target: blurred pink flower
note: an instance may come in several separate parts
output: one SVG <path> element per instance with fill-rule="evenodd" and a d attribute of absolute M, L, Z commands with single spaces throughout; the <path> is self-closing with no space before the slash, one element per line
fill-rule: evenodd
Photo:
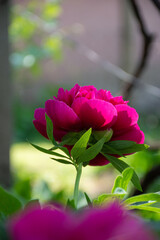
<path fill-rule="evenodd" d="M 45 112 L 49 116 L 53 123 L 54 127 L 53 133 L 56 140 L 61 141 L 63 136 L 72 131 L 80 131 L 86 129 L 92 128 L 93 130 L 100 131 L 112 129 L 113 131 L 113 135 L 110 141 L 119 140 L 127 140 L 134 141 L 139 144 L 144 143 L 144 134 L 140 129 L 137 123 L 138 119 L 138 114 L 134 108 L 128 106 L 128 102 L 123 100 L 122 96 L 113 97 L 109 91 L 101 89 L 97 90 L 94 86 L 85 86 L 81 87 L 77 83 L 70 91 L 60 88 L 58 92 L 58 96 L 45 102 L 45 108 L 39 108 L 35 110 L 34 118 L 36 119 L 33 122 L 35 127 L 43 136 L 47 138 L 46 127 Z M 96 158 L 90 161 L 90 165 L 104 165 L 109 163 L 107 159 L 100 154 Z"/>
<path fill-rule="evenodd" d="M 86 209 L 79 213 L 73 213 L 62 210 L 52 209 L 47 208 L 41 209 L 31 209 L 23 212 L 9 223 L 8 228 L 11 238 L 11 240 L 91 240 L 144 240 L 154 240 L 156 239 L 153 235 L 140 219 L 124 209 L 117 203 L 112 203 L 107 207 L 100 209 Z"/>

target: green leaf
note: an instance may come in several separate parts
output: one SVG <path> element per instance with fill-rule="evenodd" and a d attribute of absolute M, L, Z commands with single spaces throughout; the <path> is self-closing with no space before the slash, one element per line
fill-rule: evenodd
<path fill-rule="evenodd" d="M 112 141 L 105 144 L 103 149 L 104 153 L 113 154 L 113 149 L 114 149 L 118 151 L 122 154 L 127 154 L 141 151 L 146 150 L 149 146 L 145 144 L 137 144 L 136 142 L 123 140 L 119 140 L 115 141 Z M 118 154 L 118 155 L 122 156 L 119 154 Z M 108 148 L 111 147 L 110 149 Z"/>
<path fill-rule="evenodd" d="M 22 205 L 20 201 L 18 199 L 8 192 L 1 187 L 0 188 L 0 212 L 6 217 L 7 217 L 15 213 L 19 210 L 22 209 Z"/>
<path fill-rule="evenodd" d="M 107 142 L 111 139 L 113 134 L 113 130 L 111 129 L 108 130 L 96 131 L 94 129 L 93 134 L 94 138 L 98 141 L 99 140 L 105 136 L 106 140 L 105 142 Z"/>
<path fill-rule="evenodd" d="M 120 194 L 124 196 L 128 193 L 124 190 L 124 189 L 120 187 L 116 187 L 113 193 L 114 194 Z"/>
<path fill-rule="evenodd" d="M 104 145 L 105 141 L 106 138 L 104 137 L 102 138 L 96 143 L 84 151 L 82 153 L 79 157 L 77 161 L 78 163 L 85 162 L 89 161 L 93 159 L 99 154 L 102 149 L 103 145 Z"/>
<path fill-rule="evenodd" d="M 90 198 L 89 197 L 85 191 L 84 193 L 85 197 L 88 204 L 88 206 L 92 206 L 92 202 Z"/>
<path fill-rule="evenodd" d="M 106 154 L 105 154 L 102 152 L 101 152 L 110 162 L 120 173 L 122 173 L 124 169 L 129 168 L 127 167 L 131 167 L 128 164 L 121 160 L 120 160 L 113 156 Z M 135 171 L 133 169 L 133 175 L 131 180 L 135 187 L 140 191 L 142 191 L 141 185 L 138 177 Z"/>
<path fill-rule="evenodd" d="M 124 197 L 126 195 L 122 192 L 117 193 L 105 194 L 103 194 L 102 195 L 98 196 L 98 198 L 93 200 L 93 205 L 101 205 L 107 202 L 108 201 L 115 199 L 120 199 Z"/>
<path fill-rule="evenodd" d="M 118 149 L 116 150 L 120 150 L 123 149 L 128 148 L 133 146 L 137 143 L 133 141 L 119 140 L 114 140 L 116 141 L 112 141 L 108 142 L 108 145 L 112 147 Z"/>
<path fill-rule="evenodd" d="M 137 209 L 138 210 L 142 210 L 149 211 L 153 212 L 160 213 L 160 208 L 150 206 L 140 205 L 131 205 L 127 207 L 129 210 Z"/>
<path fill-rule="evenodd" d="M 33 147 L 42 152 L 48 154 L 53 155 L 59 157 L 67 158 L 66 155 L 63 155 L 52 150 L 56 150 L 59 148 L 57 147 L 53 148 L 49 150 L 48 150 L 37 145 L 32 143 L 30 143 Z"/>
<path fill-rule="evenodd" d="M 110 146 L 108 145 L 110 144 L 104 144 L 103 150 L 105 153 L 114 154 L 119 155 L 117 156 L 125 157 L 121 152 L 121 151 L 114 148 Z"/>
<path fill-rule="evenodd" d="M 59 149 L 62 151 L 70 158 L 70 154 L 67 148 L 65 147 L 58 146 L 58 150 Z"/>
<path fill-rule="evenodd" d="M 84 129 L 83 131 L 77 132 L 70 132 L 67 134 L 62 138 L 62 142 L 60 144 L 61 146 L 66 145 L 71 145 L 71 146 L 75 144 L 85 132 Z"/>
<path fill-rule="evenodd" d="M 143 194 L 136 196 L 131 197 L 125 200 L 124 203 L 124 204 L 129 205 L 133 204 L 137 202 L 138 203 L 148 201 L 153 201 L 160 202 L 160 192 L 156 193 L 153 193 Z"/>
<path fill-rule="evenodd" d="M 145 149 L 149 148 L 149 145 L 145 144 L 135 144 L 135 145 L 129 148 L 125 148 L 122 152 L 122 149 L 121 152 L 125 154 L 136 153 L 137 152 L 147 150 Z"/>
<path fill-rule="evenodd" d="M 75 210 L 76 208 L 75 204 L 74 199 L 68 199 L 67 202 L 66 207 L 69 208 L 74 209 Z"/>
<path fill-rule="evenodd" d="M 127 168 L 122 172 L 122 176 L 118 176 L 115 181 L 114 184 L 113 188 L 112 189 L 112 193 L 114 193 L 115 192 L 117 188 L 121 188 L 125 190 L 127 193 L 127 189 L 128 185 L 132 178 L 134 172 L 132 168 L 129 167 Z"/>
<path fill-rule="evenodd" d="M 54 138 L 53 133 L 53 125 L 52 121 L 48 116 L 46 113 L 45 115 L 47 127 L 47 133 L 48 137 L 54 145 L 58 145 L 57 144 Z"/>
<path fill-rule="evenodd" d="M 67 161 L 63 159 L 55 158 L 51 158 L 51 159 L 56 161 L 60 163 L 67 164 L 72 164 L 73 166 L 73 163 L 69 161 Z"/>
<path fill-rule="evenodd" d="M 10 237 L 8 236 L 9 234 L 6 227 L 6 224 L 0 222 L 0 239 L 3 240 L 10 240 Z"/>
<path fill-rule="evenodd" d="M 71 151 L 71 156 L 72 154 L 73 159 L 77 159 L 85 150 L 87 147 L 88 142 L 90 138 L 92 131 L 91 127 L 90 129 L 83 134 L 80 139 L 76 142 Z"/>
<path fill-rule="evenodd" d="M 70 154 L 67 148 L 65 147 L 63 147 L 58 145 L 56 146 L 55 146 L 49 149 L 49 151 L 59 150 L 59 149 L 67 155 L 67 157 L 71 158 L 70 157 Z M 66 155 L 60 154 L 64 156 Z"/>

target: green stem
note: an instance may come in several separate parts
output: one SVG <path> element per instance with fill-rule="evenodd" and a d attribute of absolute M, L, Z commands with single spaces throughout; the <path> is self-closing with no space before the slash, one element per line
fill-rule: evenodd
<path fill-rule="evenodd" d="M 76 169 L 77 171 L 75 184 L 74 189 L 74 198 L 75 206 L 77 207 L 78 200 L 79 188 L 80 179 L 82 172 L 82 163 L 80 163 Z"/>

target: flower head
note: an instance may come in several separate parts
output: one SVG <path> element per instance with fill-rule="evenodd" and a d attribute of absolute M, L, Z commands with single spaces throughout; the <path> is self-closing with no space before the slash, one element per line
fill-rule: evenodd
<path fill-rule="evenodd" d="M 119 203 L 113 203 L 108 206 L 104 208 L 100 209 L 88 209 L 84 210 L 80 213 L 74 213 L 61 210 L 47 208 L 41 209 L 36 208 L 25 211 L 12 220 L 8 225 L 8 229 L 11 236 L 11 240 L 77 240 L 86 240 L 90 239 L 95 240 L 135 240 L 133 239 L 140 240 L 144 239 L 147 240 L 154 240 L 155 238 L 151 233 L 146 227 L 142 221 L 142 220 L 131 214 L 120 206 Z"/>
<path fill-rule="evenodd" d="M 77 83 L 70 91 L 60 88 L 56 97 L 45 102 L 45 108 L 39 108 L 35 110 L 34 118 L 36 119 L 33 122 L 35 127 L 43 136 L 47 138 L 45 112 L 53 122 L 54 129 L 53 134 L 57 141 L 62 141 L 62 139 L 67 133 L 75 131 L 76 132 L 87 129 L 91 128 L 95 131 L 101 131 L 112 130 L 113 134 L 111 137 L 110 141 L 121 140 L 126 140 L 133 141 L 139 144 L 144 143 L 144 134 L 140 129 L 138 125 L 138 114 L 135 109 L 129 106 L 127 101 L 123 100 L 122 96 L 113 97 L 109 91 L 102 89 L 98 90 L 93 86 L 85 86 L 81 87 Z M 90 165 L 104 165 L 108 163 L 108 160 L 99 153 L 96 158 L 90 161 Z"/>

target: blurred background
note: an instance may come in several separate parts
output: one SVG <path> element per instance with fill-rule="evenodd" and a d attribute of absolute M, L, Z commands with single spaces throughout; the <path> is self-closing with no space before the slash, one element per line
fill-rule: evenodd
<path fill-rule="evenodd" d="M 56 95 L 59 87 L 69 89 L 77 83 L 81 85 L 94 85 L 99 89 L 104 88 L 111 91 L 113 95 L 122 95 L 130 101 L 130 105 L 136 108 L 140 116 L 139 124 L 146 137 L 145 142 L 151 146 L 150 150 L 127 157 L 127 162 L 133 166 L 142 180 L 145 192 L 160 191 L 160 85 L 160 8 L 150 0 L 133 1 L 121 0 L 83 0 L 79 1 L 69 0 L 45 0 L 41 1 L 35 0 L 14 0 L 10 1 L 0 0 L 0 107 L 1 111 L 0 124 L 0 184 L 9 188 L 24 201 L 33 198 L 38 198 L 42 201 L 58 200 L 64 202 L 72 194 L 75 177 L 75 171 L 71 167 L 54 162 L 46 155 L 35 150 L 27 141 L 38 143 L 42 146 L 49 146 L 49 144 L 35 129 L 32 122 L 35 108 L 43 107 L 46 100 Z M 97 167 L 91 167 L 87 166 L 84 170 L 80 188 L 94 198 L 100 193 L 109 192 L 113 185 L 114 178 L 118 174 L 111 166 Z M 135 195 L 135 191 L 131 185 L 130 190 Z"/>

